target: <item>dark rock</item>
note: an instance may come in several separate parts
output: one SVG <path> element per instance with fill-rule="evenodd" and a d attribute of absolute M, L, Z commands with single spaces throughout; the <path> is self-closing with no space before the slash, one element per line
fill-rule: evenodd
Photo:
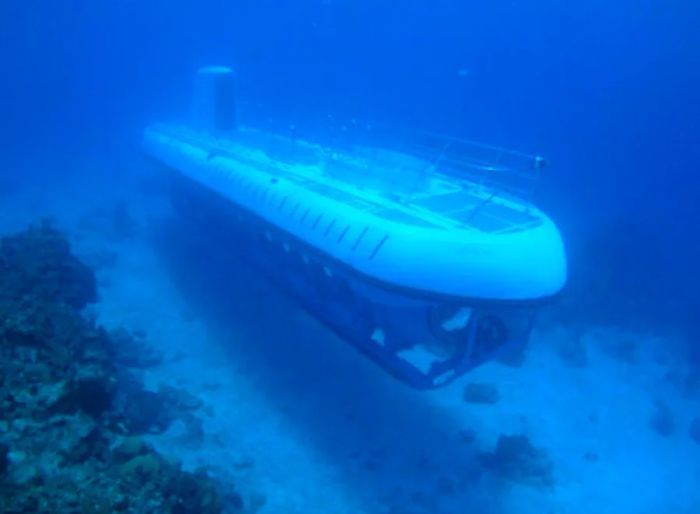
<path fill-rule="evenodd" d="M 695 442 L 700 445 L 700 417 L 695 417 L 691 423 L 689 430 L 689 435 L 691 439 Z"/>
<path fill-rule="evenodd" d="M 672 412 L 666 403 L 661 400 L 657 400 L 655 403 L 654 411 L 649 421 L 650 427 L 658 434 L 663 437 L 670 437 L 675 431 L 675 421 Z"/>
<path fill-rule="evenodd" d="M 552 486 L 554 482 L 553 475 L 553 463 L 544 452 L 535 448 L 526 436 L 522 435 L 511 436 L 500 435 L 495 452 L 481 454 L 481 461 L 483 466 L 505 479 L 536 486 Z"/>
<path fill-rule="evenodd" d="M 463 390 L 463 398 L 465 402 L 479 404 L 496 404 L 500 399 L 500 395 L 496 386 L 488 383 L 467 383 Z"/>

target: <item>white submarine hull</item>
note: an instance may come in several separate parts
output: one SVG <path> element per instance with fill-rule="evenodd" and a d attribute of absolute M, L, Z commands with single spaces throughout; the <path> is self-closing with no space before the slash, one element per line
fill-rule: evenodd
<path fill-rule="evenodd" d="M 174 173 L 179 194 L 190 192 L 190 206 L 195 214 L 207 210 L 217 215 L 204 218 L 224 229 L 251 249 L 247 254 L 319 319 L 398 378 L 418 388 L 438 387 L 512 346 L 524 343 L 532 326 L 536 307 L 556 296 L 566 282 L 566 260 L 561 239 L 553 222 L 528 202 L 455 172 L 459 161 L 442 158 L 431 161 L 413 153 L 366 146 L 343 152 L 322 145 L 239 126 L 225 133 L 200 127 L 154 125 L 144 131 L 144 152 Z M 468 162 L 484 169 L 481 159 Z"/>

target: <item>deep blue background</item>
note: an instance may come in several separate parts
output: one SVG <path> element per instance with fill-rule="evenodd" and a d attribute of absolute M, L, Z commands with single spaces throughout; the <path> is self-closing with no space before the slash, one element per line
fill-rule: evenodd
<path fill-rule="evenodd" d="M 227 63 L 238 71 L 243 110 L 292 121 L 357 119 L 450 132 L 546 155 L 553 163 L 543 181 L 539 201 L 562 225 L 572 258 L 573 294 L 595 301 L 607 289 L 608 313 L 619 303 L 619 319 L 646 318 L 692 326 L 698 306 L 700 155 L 700 1 L 645 0 L 567 2 L 556 0 L 470 2 L 441 0 L 421 1 L 199 0 L 105 1 L 91 0 L 19 2 L 6 0 L 0 3 L 0 126 L 5 176 L 30 178 L 82 171 L 81 159 L 113 160 L 115 155 L 133 153 L 144 122 L 186 112 L 192 73 L 200 64 Z M 631 306 L 619 299 L 635 298 Z"/>

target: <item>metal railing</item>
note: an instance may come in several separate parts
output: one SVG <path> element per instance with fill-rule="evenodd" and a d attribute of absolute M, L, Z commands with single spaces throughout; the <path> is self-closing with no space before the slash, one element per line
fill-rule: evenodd
<path fill-rule="evenodd" d="M 385 146 L 393 146 L 396 150 L 416 157 L 430 164 L 429 171 L 461 179 L 493 191 L 530 201 L 536 189 L 542 170 L 547 163 L 543 157 L 524 153 L 474 141 L 426 132 L 404 132 L 396 136 L 378 139 Z"/>

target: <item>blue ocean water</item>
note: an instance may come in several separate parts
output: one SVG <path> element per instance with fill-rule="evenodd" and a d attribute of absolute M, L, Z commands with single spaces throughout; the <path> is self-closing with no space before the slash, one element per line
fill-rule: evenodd
<path fill-rule="evenodd" d="M 648 462 L 612 458 L 628 431 L 650 432 L 647 412 L 631 399 L 630 416 L 640 418 L 631 426 L 605 414 L 621 405 L 606 402 L 605 385 L 632 383 L 619 394 L 648 399 L 651 416 L 658 398 L 674 412 L 677 428 L 671 437 L 635 443 L 639 451 L 690 462 L 676 482 L 698 479 L 700 448 L 688 434 L 691 421 L 698 418 L 699 347 L 700 175 L 700 3 L 688 1 L 561 2 L 552 0 L 475 2 L 461 1 L 231 0 L 2 2 L 0 3 L 0 199 L 6 219 L 34 220 L 31 213 L 69 219 L 82 208 L 88 218 L 105 191 L 120 191 L 138 223 L 147 224 L 156 195 L 141 194 L 152 172 L 140 153 L 141 130 L 151 122 L 188 117 L 193 73 L 202 65 L 223 64 L 235 68 L 241 116 L 252 122 L 290 124 L 320 138 L 371 124 L 444 133 L 543 154 L 551 164 L 543 173 L 535 201 L 561 228 L 569 257 L 570 281 L 561 299 L 544 314 L 542 331 L 553 327 L 596 339 L 661 340 L 664 369 L 640 361 L 615 371 L 591 357 L 584 382 L 600 385 L 598 430 L 585 436 L 608 450 L 580 449 L 571 412 L 547 394 L 549 380 L 568 384 L 581 370 L 557 367 L 535 352 L 536 368 L 486 370 L 475 380 L 505 384 L 497 413 L 468 412 L 470 428 L 487 448 L 499 433 L 526 433 L 541 446 L 556 445 L 555 470 L 580 467 L 581 452 L 603 455 L 587 472 L 564 474 L 564 491 L 509 497 L 508 486 L 470 477 L 480 474 L 476 449 L 443 442 L 464 429 L 463 404 L 440 396 L 426 398 L 392 383 L 310 322 L 298 320 L 294 306 L 237 269 L 222 278 L 227 262 L 215 267 L 182 236 L 150 226 L 144 239 L 162 260 L 154 267 L 168 271 L 175 288 L 226 345 L 224 353 L 236 363 L 229 371 L 242 376 L 238 394 L 249 386 L 258 392 L 241 412 L 250 413 L 250 432 L 270 432 L 258 454 L 248 431 L 235 432 L 257 461 L 274 467 L 287 458 L 306 463 L 289 468 L 303 477 L 269 478 L 259 464 L 238 483 L 252 482 L 269 497 L 263 512 L 281 512 L 286 494 L 290 512 L 465 512 L 469 496 L 481 512 L 604 512 L 684 512 L 699 512 L 700 499 L 686 488 L 628 469 L 652 467 Z M 107 322 L 137 320 L 157 339 L 160 325 L 150 322 L 151 310 L 120 317 L 118 306 L 127 304 L 130 289 L 147 304 L 158 303 L 169 290 L 147 285 L 145 266 L 122 269 L 104 293 Z M 648 480 L 658 488 L 643 507 L 628 497 L 635 480 Z M 517 412 L 529 412 L 538 395 L 550 403 L 547 417 L 519 424 Z M 292 428 L 277 431 L 263 407 L 266 401 Z M 140 255 L 130 243 L 110 247 L 130 263 Z M 10 199 L 32 197 L 20 216 Z M 223 467 L 228 460 L 218 455 L 200 463 Z M 324 494 L 310 494 L 301 484 L 315 481 Z M 364 494 L 380 498 L 383 510 L 364 502 Z M 297 333 L 294 346 L 279 341 Z M 569 336 L 541 335 L 546 342 Z M 244 425 L 245 414 L 229 414 Z M 323 466 L 307 455 L 320 453 Z M 684 382 L 683 393 L 668 384 Z M 129 277 L 143 281 L 130 288 Z M 236 441 L 223 446 L 234 453 Z M 595 484 L 575 489 L 574 482 Z M 228 428 L 218 416 L 220 432 Z"/>

